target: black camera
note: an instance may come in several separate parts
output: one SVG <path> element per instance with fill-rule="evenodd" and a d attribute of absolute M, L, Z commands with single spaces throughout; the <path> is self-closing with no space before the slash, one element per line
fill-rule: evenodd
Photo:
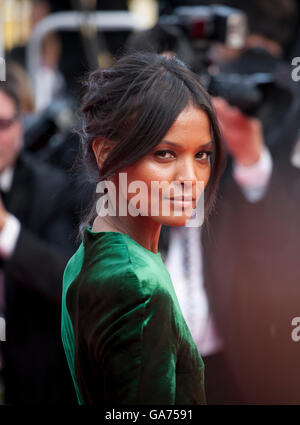
<path fill-rule="evenodd" d="M 281 73 L 281 69 L 279 68 L 271 73 L 256 73 L 248 74 L 226 73 L 220 73 L 213 76 L 208 76 L 203 82 L 210 94 L 214 96 L 218 96 L 223 98 L 232 106 L 239 108 L 247 116 L 260 118 L 264 123 L 264 127 L 266 132 L 272 131 L 274 121 L 282 119 L 282 110 L 290 110 L 294 97 L 290 89 L 282 83 Z M 280 104 L 282 108 L 274 108 L 275 104 Z"/>
<path fill-rule="evenodd" d="M 280 86 L 276 73 L 260 73 L 242 74 L 232 73 L 219 73 L 211 75 L 211 64 L 208 52 L 212 42 L 217 42 L 230 49 L 240 49 L 244 47 L 247 33 L 247 19 L 245 13 L 237 9 L 221 5 L 211 5 L 207 6 L 181 6 L 173 8 L 170 14 L 161 16 L 158 23 L 163 30 L 164 36 L 173 29 L 173 33 L 182 42 L 172 43 L 175 47 L 175 53 L 199 75 L 204 85 L 210 94 L 224 98 L 231 105 L 237 107 L 245 114 L 251 116 L 261 116 L 264 112 L 264 106 L 271 96 L 281 99 L 284 103 L 289 104 L 290 95 L 288 90 Z"/>
<path fill-rule="evenodd" d="M 229 47 L 236 48 L 241 48 L 244 44 L 247 31 L 247 20 L 244 12 L 230 7 L 219 5 L 213 5 L 209 6 L 186 6 L 176 7 L 171 15 L 162 15 L 159 19 L 159 24 L 166 26 L 175 26 L 181 28 L 189 40 L 206 40 L 217 41 Z"/>
<path fill-rule="evenodd" d="M 269 73 L 261 73 L 247 74 L 243 75 L 234 73 L 220 73 L 209 78 L 206 87 L 211 95 L 223 97 L 230 105 L 237 107 L 245 114 L 251 116 L 255 116 L 257 112 L 264 103 L 266 94 L 271 87 L 274 88 L 275 83 L 274 76 Z"/>

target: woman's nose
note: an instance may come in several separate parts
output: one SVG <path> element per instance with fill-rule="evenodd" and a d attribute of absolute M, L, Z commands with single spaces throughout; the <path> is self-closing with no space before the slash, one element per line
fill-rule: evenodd
<path fill-rule="evenodd" d="M 184 161 L 183 161 L 179 164 L 178 164 L 174 174 L 174 181 L 177 184 L 183 185 L 184 184 L 191 185 L 192 187 L 196 185 L 197 179 L 197 174 L 194 166 L 192 162 L 188 160 Z"/>

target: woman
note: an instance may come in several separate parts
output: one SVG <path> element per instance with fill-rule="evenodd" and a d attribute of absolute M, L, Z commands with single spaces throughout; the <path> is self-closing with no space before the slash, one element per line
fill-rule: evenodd
<path fill-rule="evenodd" d="M 200 181 L 205 189 L 206 214 L 211 208 L 223 162 L 223 155 L 217 121 L 208 96 L 195 75 L 176 58 L 151 54 L 132 54 L 119 60 L 112 69 L 103 71 L 97 70 L 91 74 L 82 107 L 83 123 L 81 134 L 86 164 L 89 170 L 94 171 L 95 182 L 108 182 L 106 194 L 98 184 L 97 189 L 107 201 L 95 203 L 87 219 L 87 225 L 83 230 L 82 243 L 66 267 L 63 282 L 62 337 L 67 358 L 72 375 L 79 403 L 104 405 L 133 404 L 205 404 L 204 377 L 204 365 L 182 315 L 169 275 L 157 250 L 161 225 L 186 226 L 202 192 L 195 189 Z M 174 191 L 151 191 L 153 182 L 164 182 Z M 185 184 L 189 189 L 189 198 L 182 199 L 181 187 Z M 110 202 L 113 207 L 105 217 L 103 210 Z M 140 188 L 139 201 L 135 202 L 137 198 L 137 182 Z M 154 215 L 152 207 L 159 207 Z M 170 210 L 165 214 L 167 205 Z M 124 205 L 128 207 L 124 214 Z"/>

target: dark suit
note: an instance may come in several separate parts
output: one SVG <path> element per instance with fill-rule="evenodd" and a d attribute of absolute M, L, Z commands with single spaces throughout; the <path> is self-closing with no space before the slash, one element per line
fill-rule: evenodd
<path fill-rule="evenodd" d="M 11 190 L 5 197 L 4 202 L 6 209 L 21 221 L 21 231 L 13 255 L 4 263 L 6 303 L 6 342 L 4 343 L 5 379 L 5 402 L 14 404 L 49 403 L 67 403 L 73 400 L 74 395 L 62 348 L 60 333 L 60 307 L 62 275 L 67 261 L 74 251 L 73 241 L 69 238 L 73 231 L 66 201 L 68 193 L 68 184 L 63 173 L 37 161 L 27 154 L 22 153 L 16 162 Z"/>

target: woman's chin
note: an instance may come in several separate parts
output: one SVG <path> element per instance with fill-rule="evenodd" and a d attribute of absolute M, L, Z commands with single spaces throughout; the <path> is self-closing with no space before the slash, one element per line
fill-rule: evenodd
<path fill-rule="evenodd" d="M 169 216 L 164 216 L 160 217 L 160 220 L 161 224 L 168 226 L 178 226 L 176 227 L 184 226 L 186 225 L 190 218 L 190 215 L 187 215 L 183 214 L 180 216 L 171 215 Z"/>

